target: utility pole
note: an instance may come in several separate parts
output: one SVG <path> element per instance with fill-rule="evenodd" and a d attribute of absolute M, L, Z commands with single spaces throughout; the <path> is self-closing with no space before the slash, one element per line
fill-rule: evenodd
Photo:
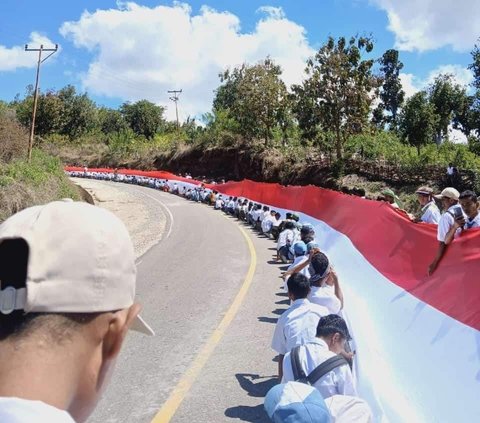
<path fill-rule="evenodd" d="M 177 103 L 179 99 L 178 94 L 182 93 L 182 89 L 178 90 L 170 90 L 166 92 L 170 93 L 174 95 L 171 97 L 170 96 L 170 100 L 174 101 L 175 104 L 176 114 L 177 130 L 179 130 L 179 125 L 178 108 Z"/>
<path fill-rule="evenodd" d="M 40 48 L 29 48 L 27 43 L 25 46 L 25 51 L 33 51 L 38 52 L 38 61 L 37 66 L 35 87 L 33 108 L 28 149 L 28 162 L 32 161 L 31 160 L 32 150 L 33 146 L 34 134 L 36 111 L 38 99 L 38 91 L 40 68 L 41 64 L 44 62 L 56 52 L 58 51 L 58 44 L 55 44 L 55 48 L 46 48 L 42 45 L 40 45 Z M 42 52 L 51 52 L 48 56 L 42 59 Z"/>

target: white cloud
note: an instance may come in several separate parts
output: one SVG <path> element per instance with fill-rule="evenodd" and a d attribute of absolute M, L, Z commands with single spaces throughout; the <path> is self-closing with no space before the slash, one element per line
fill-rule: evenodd
<path fill-rule="evenodd" d="M 171 119 L 174 115 L 173 103 L 169 103 L 167 89 L 183 89 L 179 103 L 180 116 L 195 115 L 210 110 L 214 90 L 219 84 L 218 73 L 227 67 L 256 62 L 269 55 L 282 67 L 284 80 L 288 84 L 301 81 L 306 59 L 315 53 L 307 41 L 305 28 L 287 19 L 281 8 L 263 7 L 258 10 L 266 15 L 259 19 L 253 32 L 243 34 L 238 16 L 228 12 L 220 12 L 204 5 L 196 16 L 189 6 L 183 3 L 176 3 L 172 6 L 145 7 L 132 2 L 122 2 L 117 4 L 118 9 L 98 10 L 92 13 L 84 12 L 78 21 L 64 23 L 60 30 L 61 34 L 72 41 L 76 47 L 87 49 L 93 53 L 94 58 L 83 78 L 84 87 L 95 94 L 121 98 L 133 101 L 144 98 L 169 107 L 167 115 Z"/>
<path fill-rule="evenodd" d="M 441 74 L 449 74 L 453 75 L 455 82 L 469 89 L 469 85 L 473 80 L 473 74 L 468 68 L 453 64 L 446 65 L 442 65 L 429 72 L 428 76 L 424 79 L 419 78 L 410 73 L 401 73 L 399 76 L 407 98 L 410 97 L 418 91 L 427 89 L 428 85 L 434 82 L 434 79 Z"/>
<path fill-rule="evenodd" d="M 396 35 L 396 48 L 408 51 L 425 51 L 450 46 L 457 51 L 468 51 L 472 49 L 477 39 L 480 35 L 479 31 L 480 25 L 480 0 L 461 0 L 457 1 L 447 0 L 371 0 L 369 1 L 387 12 L 389 23 L 388 29 Z"/>
<path fill-rule="evenodd" d="M 20 68 L 32 68 L 37 65 L 38 55 L 32 52 L 26 52 L 24 46 L 16 46 L 9 48 L 0 44 L 0 72 L 5 71 L 14 71 Z M 28 43 L 31 48 L 39 48 L 39 46 L 43 44 L 45 48 L 54 48 L 54 43 L 46 37 L 36 32 L 32 32 Z"/>

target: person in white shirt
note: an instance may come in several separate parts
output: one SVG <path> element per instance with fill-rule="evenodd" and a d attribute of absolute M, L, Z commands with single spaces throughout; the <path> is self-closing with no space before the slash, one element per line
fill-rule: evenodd
<path fill-rule="evenodd" d="M 276 220 L 275 216 L 277 211 L 273 210 L 272 210 L 267 213 L 267 214 L 261 223 L 261 227 L 262 233 L 266 236 L 270 238 L 271 237 L 271 233 L 274 223 Z"/>
<path fill-rule="evenodd" d="M 316 252 L 310 259 L 310 268 L 311 278 L 310 276 L 311 291 L 308 298 L 311 302 L 321 305 L 327 308 L 331 314 L 338 314 L 343 307 L 343 293 L 336 273 L 330 264 L 328 257 L 323 252 Z"/>
<path fill-rule="evenodd" d="M 223 209 L 224 203 L 223 198 L 221 194 L 219 194 L 216 199 L 214 209 L 218 210 L 222 210 Z"/>
<path fill-rule="evenodd" d="M 293 244 L 296 237 L 296 233 L 294 230 L 294 223 L 290 221 L 285 223 L 284 230 L 280 234 L 278 238 L 277 245 L 277 260 L 281 260 L 283 263 L 287 263 L 288 261 L 293 259 L 293 256 L 290 250 L 290 248 Z"/>
<path fill-rule="evenodd" d="M 450 229 L 445 238 L 445 244 L 448 245 L 453 241 L 455 237 L 459 236 L 463 231 L 480 227 L 480 215 L 478 207 L 478 202 L 477 195 L 471 190 L 463 191 L 459 198 L 459 202 L 464 214 L 455 219 L 453 226 Z"/>
<path fill-rule="evenodd" d="M 424 223 L 438 224 L 440 220 L 441 216 L 440 211 L 433 198 L 433 190 L 429 187 L 423 186 L 416 190 L 417 199 L 422 208 L 421 209 L 421 216 L 413 220 L 417 223 L 423 222 Z"/>
<path fill-rule="evenodd" d="M 437 239 L 439 242 L 439 246 L 435 257 L 428 269 L 428 275 L 432 274 L 438 266 L 445 253 L 447 246 L 445 242 L 446 237 L 455 222 L 455 216 L 463 216 L 463 211 L 458 203 L 459 193 L 455 188 L 449 187 L 443 190 L 440 194 L 434 197 L 441 200 L 444 211 L 439 222 L 437 232 Z M 460 232 L 459 227 L 456 231 Z"/>
<path fill-rule="evenodd" d="M 72 201 L 57 201 L 45 205 L 28 208 L 7 219 L 0 227 L 0 423 L 82 423 L 89 418 L 110 378 L 129 328 L 152 335 L 152 331 L 138 315 L 140 307 L 135 301 L 136 268 L 133 247 L 126 227 L 114 214 L 96 206 Z"/>
<path fill-rule="evenodd" d="M 293 246 L 294 256 L 294 260 L 292 264 L 288 267 L 287 272 L 291 271 L 293 269 L 309 260 L 307 253 L 307 248 L 306 244 L 302 241 L 297 241 Z M 297 273 L 301 273 L 309 279 L 310 277 L 309 267 L 305 266 Z M 288 289 L 287 284 L 288 278 L 290 275 L 290 273 L 286 273 L 281 276 L 284 280 L 284 285 L 283 289 L 286 290 Z"/>
<path fill-rule="evenodd" d="M 328 314 L 328 310 L 324 307 L 309 302 L 307 298 L 310 291 L 309 280 L 303 275 L 298 273 L 291 276 L 287 282 L 289 298 L 292 302 L 290 306 L 280 317 L 276 325 L 272 341 L 272 349 L 279 354 L 279 377 L 282 378 L 283 357 L 294 347 L 305 343 L 315 339 L 317 325 L 321 317 Z"/>
<path fill-rule="evenodd" d="M 321 318 L 318 323 L 316 334 L 316 339 L 299 347 L 299 356 L 301 367 L 307 376 L 316 368 L 324 362 L 338 354 L 349 357 L 354 356 L 345 352 L 346 342 L 350 339 L 350 335 L 344 319 L 337 315 L 331 314 Z M 344 395 L 357 396 L 357 393 L 352 373 L 349 366 L 346 364 L 335 368 L 319 379 L 313 386 L 320 391 L 324 400 L 335 395 Z M 287 353 L 284 358 L 283 363 L 283 374 L 282 383 L 294 381 L 294 377 L 291 360 L 291 353 Z"/>

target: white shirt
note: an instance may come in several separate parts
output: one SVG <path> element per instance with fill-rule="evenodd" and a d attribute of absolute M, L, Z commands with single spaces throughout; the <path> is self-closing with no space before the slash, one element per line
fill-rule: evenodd
<path fill-rule="evenodd" d="M 0 397 L 0 422 L 5 423 L 34 423 L 43 422 L 48 423 L 75 423 L 71 416 L 65 411 L 56 408 L 40 401 L 35 401 L 27 400 L 11 397 Z"/>
<path fill-rule="evenodd" d="M 273 225 L 273 221 L 274 217 L 270 215 L 268 215 L 263 219 L 261 224 L 262 232 L 266 233 L 270 231 Z"/>
<path fill-rule="evenodd" d="M 348 365 L 342 365 L 332 370 L 317 381 L 313 386 L 320 391 L 324 399 L 326 399 L 334 395 L 346 395 L 357 396 L 356 390 L 352 373 Z M 308 376 L 318 366 L 336 354 L 329 350 L 327 345 L 321 338 L 315 338 L 313 341 L 301 346 L 299 352 L 299 357 L 302 368 Z M 282 383 L 294 380 L 293 372 L 291 362 L 290 353 L 285 355 L 283 362 L 283 376 Z"/>
<path fill-rule="evenodd" d="M 326 399 L 325 403 L 331 415 L 331 423 L 373 423 L 373 417 L 369 405 L 363 400 L 356 397 L 345 395 L 335 395 Z"/>
<path fill-rule="evenodd" d="M 454 223 L 454 218 L 451 214 L 455 214 L 455 208 L 462 208 L 457 204 L 450 207 L 447 211 L 443 213 L 438 224 L 437 236 L 437 240 L 441 242 L 445 242 L 445 238 L 450 229 Z M 460 228 L 456 231 L 455 236 L 457 236 L 461 232 Z"/>
<path fill-rule="evenodd" d="M 288 243 L 289 245 L 293 245 L 293 241 L 295 237 L 294 231 L 290 229 L 286 229 L 280 233 L 279 236 L 277 244 L 277 250 L 284 246 Z"/>
<path fill-rule="evenodd" d="M 278 353 L 284 355 L 297 345 L 301 345 L 315 339 L 318 322 L 321 317 L 328 315 L 328 309 L 319 305 L 310 303 L 307 299 L 299 299 L 294 301 L 291 305 L 280 317 L 276 325 L 272 341 L 272 349 Z"/>
<path fill-rule="evenodd" d="M 306 255 L 302 256 L 295 257 L 293 263 L 288 267 L 287 271 L 288 271 L 301 264 L 308 260 L 309 257 Z M 310 278 L 309 266 L 307 266 L 304 268 L 299 272 L 308 278 Z M 288 278 L 286 278 L 284 282 L 284 287 L 282 288 L 286 291 L 288 291 L 288 285 L 287 287 Z"/>
<path fill-rule="evenodd" d="M 423 213 L 421 217 L 421 221 L 427 223 L 429 223 L 438 224 L 441 218 L 441 215 L 439 210 L 437 206 L 433 200 L 422 207 L 422 211 Z"/>
<path fill-rule="evenodd" d="M 287 271 L 288 271 L 301 264 L 308 260 L 308 255 L 303 255 L 305 256 L 301 256 L 295 257 L 295 258 L 292 264 L 288 267 Z M 310 278 L 309 266 L 306 266 L 299 272 L 308 278 Z"/>
<path fill-rule="evenodd" d="M 454 167 L 447 167 L 447 175 L 451 175 L 450 176 L 454 174 Z"/>
<path fill-rule="evenodd" d="M 341 308 L 341 302 L 335 294 L 335 290 L 333 286 L 324 283 L 321 287 L 312 286 L 311 291 L 308 298 L 311 302 L 325 307 L 329 310 L 329 314 L 338 314 Z"/>
<path fill-rule="evenodd" d="M 476 213 L 478 214 L 472 219 L 466 217 L 465 222 L 465 224 L 463 229 L 466 230 L 473 228 L 477 228 L 480 227 L 480 213 Z"/>

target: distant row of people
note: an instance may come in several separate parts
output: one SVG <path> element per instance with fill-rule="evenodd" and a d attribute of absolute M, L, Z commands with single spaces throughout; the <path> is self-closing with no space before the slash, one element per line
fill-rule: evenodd
<path fill-rule="evenodd" d="M 369 422 L 373 419 L 368 405 L 358 397 L 351 366 L 354 355 L 349 344 L 352 336 L 342 315 L 344 299 L 339 279 L 328 257 L 320 250 L 315 238 L 315 228 L 308 222 L 301 222 L 299 214 L 289 211 L 282 220 L 281 212 L 245 198 L 227 196 L 202 184 L 195 186 L 169 181 L 161 181 L 159 186 L 168 187 L 161 190 L 182 196 L 192 201 L 204 203 L 235 217 L 260 234 L 276 241 L 276 260 L 290 265 L 283 276 L 285 289 L 291 304 L 278 320 L 272 337 L 272 348 L 278 355 L 279 384 L 267 395 L 265 402 L 266 411 L 274 422 L 290 422 L 278 418 L 278 406 L 287 407 L 290 413 L 297 413 L 295 401 L 289 402 L 286 397 L 293 385 L 295 391 L 308 389 L 309 398 L 316 398 L 317 415 L 314 421 L 331 422 Z M 138 178 L 136 182 L 157 188 L 156 182 Z"/>

